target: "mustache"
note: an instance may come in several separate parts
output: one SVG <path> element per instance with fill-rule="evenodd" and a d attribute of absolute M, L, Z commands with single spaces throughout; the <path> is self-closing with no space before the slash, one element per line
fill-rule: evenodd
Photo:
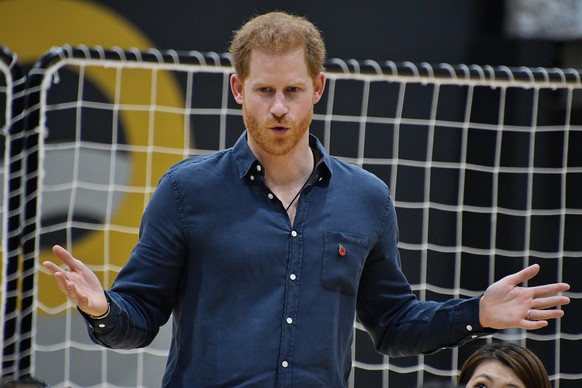
<path fill-rule="evenodd" d="M 268 120 L 263 123 L 264 128 L 265 127 L 275 127 L 280 126 L 291 127 L 295 125 L 295 123 L 293 120 L 285 119 L 275 119 L 273 120 Z"/>

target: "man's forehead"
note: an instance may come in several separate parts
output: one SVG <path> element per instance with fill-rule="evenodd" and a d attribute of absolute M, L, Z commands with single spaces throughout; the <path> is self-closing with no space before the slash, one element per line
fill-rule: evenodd
<path fill-rule="evenodd" d="M 306 60 L 301 49 L 283 52 L 276 52 L 264 50 L 256 50 L 251 53 L 251 59 L 249 63 L 247 78 L 251 77 L 256 78 L 267 78 L 272 77 L 292 79 L 296 77 L 297 81 L 304 80 L 311 80 Z"/>

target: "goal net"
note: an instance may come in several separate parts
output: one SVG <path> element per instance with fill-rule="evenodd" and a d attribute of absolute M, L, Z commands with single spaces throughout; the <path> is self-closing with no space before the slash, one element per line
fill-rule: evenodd
<path fill-rule="evenodd" d="M 391 187 L 399 219 L 402 267 L 419 299 L 437 300 L 478 295 L 492 282 L 531 263 L 539 263 L 543 270 L 530 284 L 565 281 L 572 285 L 566 317 L 539 331 L 506 330 L 494 335 L 495 339 L 518 342 L 534 350 L 542 359 L 556 387 L 573 387 L 582 377 L 582 364 L 577 362 L 582 304 L 582 280 L 578 274 L 582 250 L 582 85 L 579 71 L 571 70 L 439 65 L 388 62 L 329 60 L 325 97 L 316 106 L 311 132 L 317 135 L 332 155 L 373 172 Z M 51 50 L 29 73 L 27 148 L 26 209 L 23 246 L 25 259 L 39 262 L 51 257 L 50 247 L 57 242 L 85 261 L 108 289 L 136 242 L 140 217 L 159 179 L 169 166 L 187 157 L 209 153 L 232 145 L 243 131 L 241 109 L 230 96 L 228 56 L 211 53 L 107 50 L 83 47 L 62 47 Z M 54 386 L 159 386 L 169 345 L 170 327 L 163 328 L 152 346 L 134 351 L 108 350 L 90 343 L 80 316 L 57 288 L 51 276 L 37 264 L 30 364 L 34 374 Z M 464 359 L 486 339 L 430 355 L 394 358 L 377 355 L 358 321 L 354 323 L 352 387 L 412 387 L 434 380 L 454 380 Z"/>
<path fill-rule="evenodd" d="M 13 375 L 19 369 L 19 357 L 22 339 L 30 336 L 30 327 L 25 330 L 21 337 L 21 318 L 24 313 L 32 317 L 32 310 L 22 311 L 23 303 L 21 288 L 23 275 L 20 259 L 20 215 L 19 211 L 22 192 L 21 185 L 23 170 L 22 162 L 24 110 L 24 89 L 25 79 L 18 64 L 17 57 L 6 47 L 0 45 L 0 186 L 0 231 L 2 246 L 0 253 L 0 259 L 2 264 L 0 298 L 1 307 L 0 324 L 2 343 L 2 381 L 5 376 Z M 34 291 L 29 287 L 29 294 Z"/>

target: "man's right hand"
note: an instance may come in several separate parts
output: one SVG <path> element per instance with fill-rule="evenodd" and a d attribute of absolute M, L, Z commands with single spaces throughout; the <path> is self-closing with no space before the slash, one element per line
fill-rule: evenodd
<path fill-rule="evenodd" d="M 81 310 L 91 316 L 101 316 L 107 313 L 108 309 L 108 303 L 102 286 L 96 275 L 82 262 L 73 257 L 68 251 L 59 245 L 55 245 L 52 250 L 55 257 L 68 267 L 68 270 L 61 268 L 51 261 L 44 261 L 43 266 L 52 273 L 57 283 L 58 288 Z"/>

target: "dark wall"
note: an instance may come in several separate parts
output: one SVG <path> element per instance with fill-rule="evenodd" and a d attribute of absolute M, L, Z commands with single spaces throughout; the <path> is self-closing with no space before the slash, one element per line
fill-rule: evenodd
<path fill-rule="evenodd" d="M 415 1 L 315 1 L 311 0 L 281 1 L 248 0 L 242 1 L 208 1 L 195 4 L 185 1 L 171 2 L 158 0 L 145 2 L 141 0 L 100 0 L 99 2 L 120 13 L 148 35 L 158 48 L 167 49 L 209 51 L 226 51 L 233 31 L 254 14 L 275 10 L 286 10 L 309 18 L 320 28 L 326 40 L 329 57 L 422 62 L 442 62 L 463 63 L 468 61 L 472 42 L 482 22 L 478 2 L 442 0 L 437 2 Z"/>
<path fill-rule="evenodd" d="M 274 10 L 285 10 L 307 17 L 315 23 L 323 33 L 327 45 L 328 57 L 364 59 L 438 63 L 547 67 L 562 66 L 562 43 L 542 39 L 532 40 L 510 38 L 504 33 L 505 11 L 504 2 L 497 0 L 462 1 L 458 0 L 440 0 L 436 2 L 383 0 L 364 1 L 346 0 L 335 1 L 325 0 L 267 1 L 261 0 L 227 1 L 222 0 L 193 3 L 189 1 L 137 0 L 98 0 L 103 4 L 135 24 L 160 49 L 188 50 L 226 52 L 232 32 L 253 15 Z"/>

